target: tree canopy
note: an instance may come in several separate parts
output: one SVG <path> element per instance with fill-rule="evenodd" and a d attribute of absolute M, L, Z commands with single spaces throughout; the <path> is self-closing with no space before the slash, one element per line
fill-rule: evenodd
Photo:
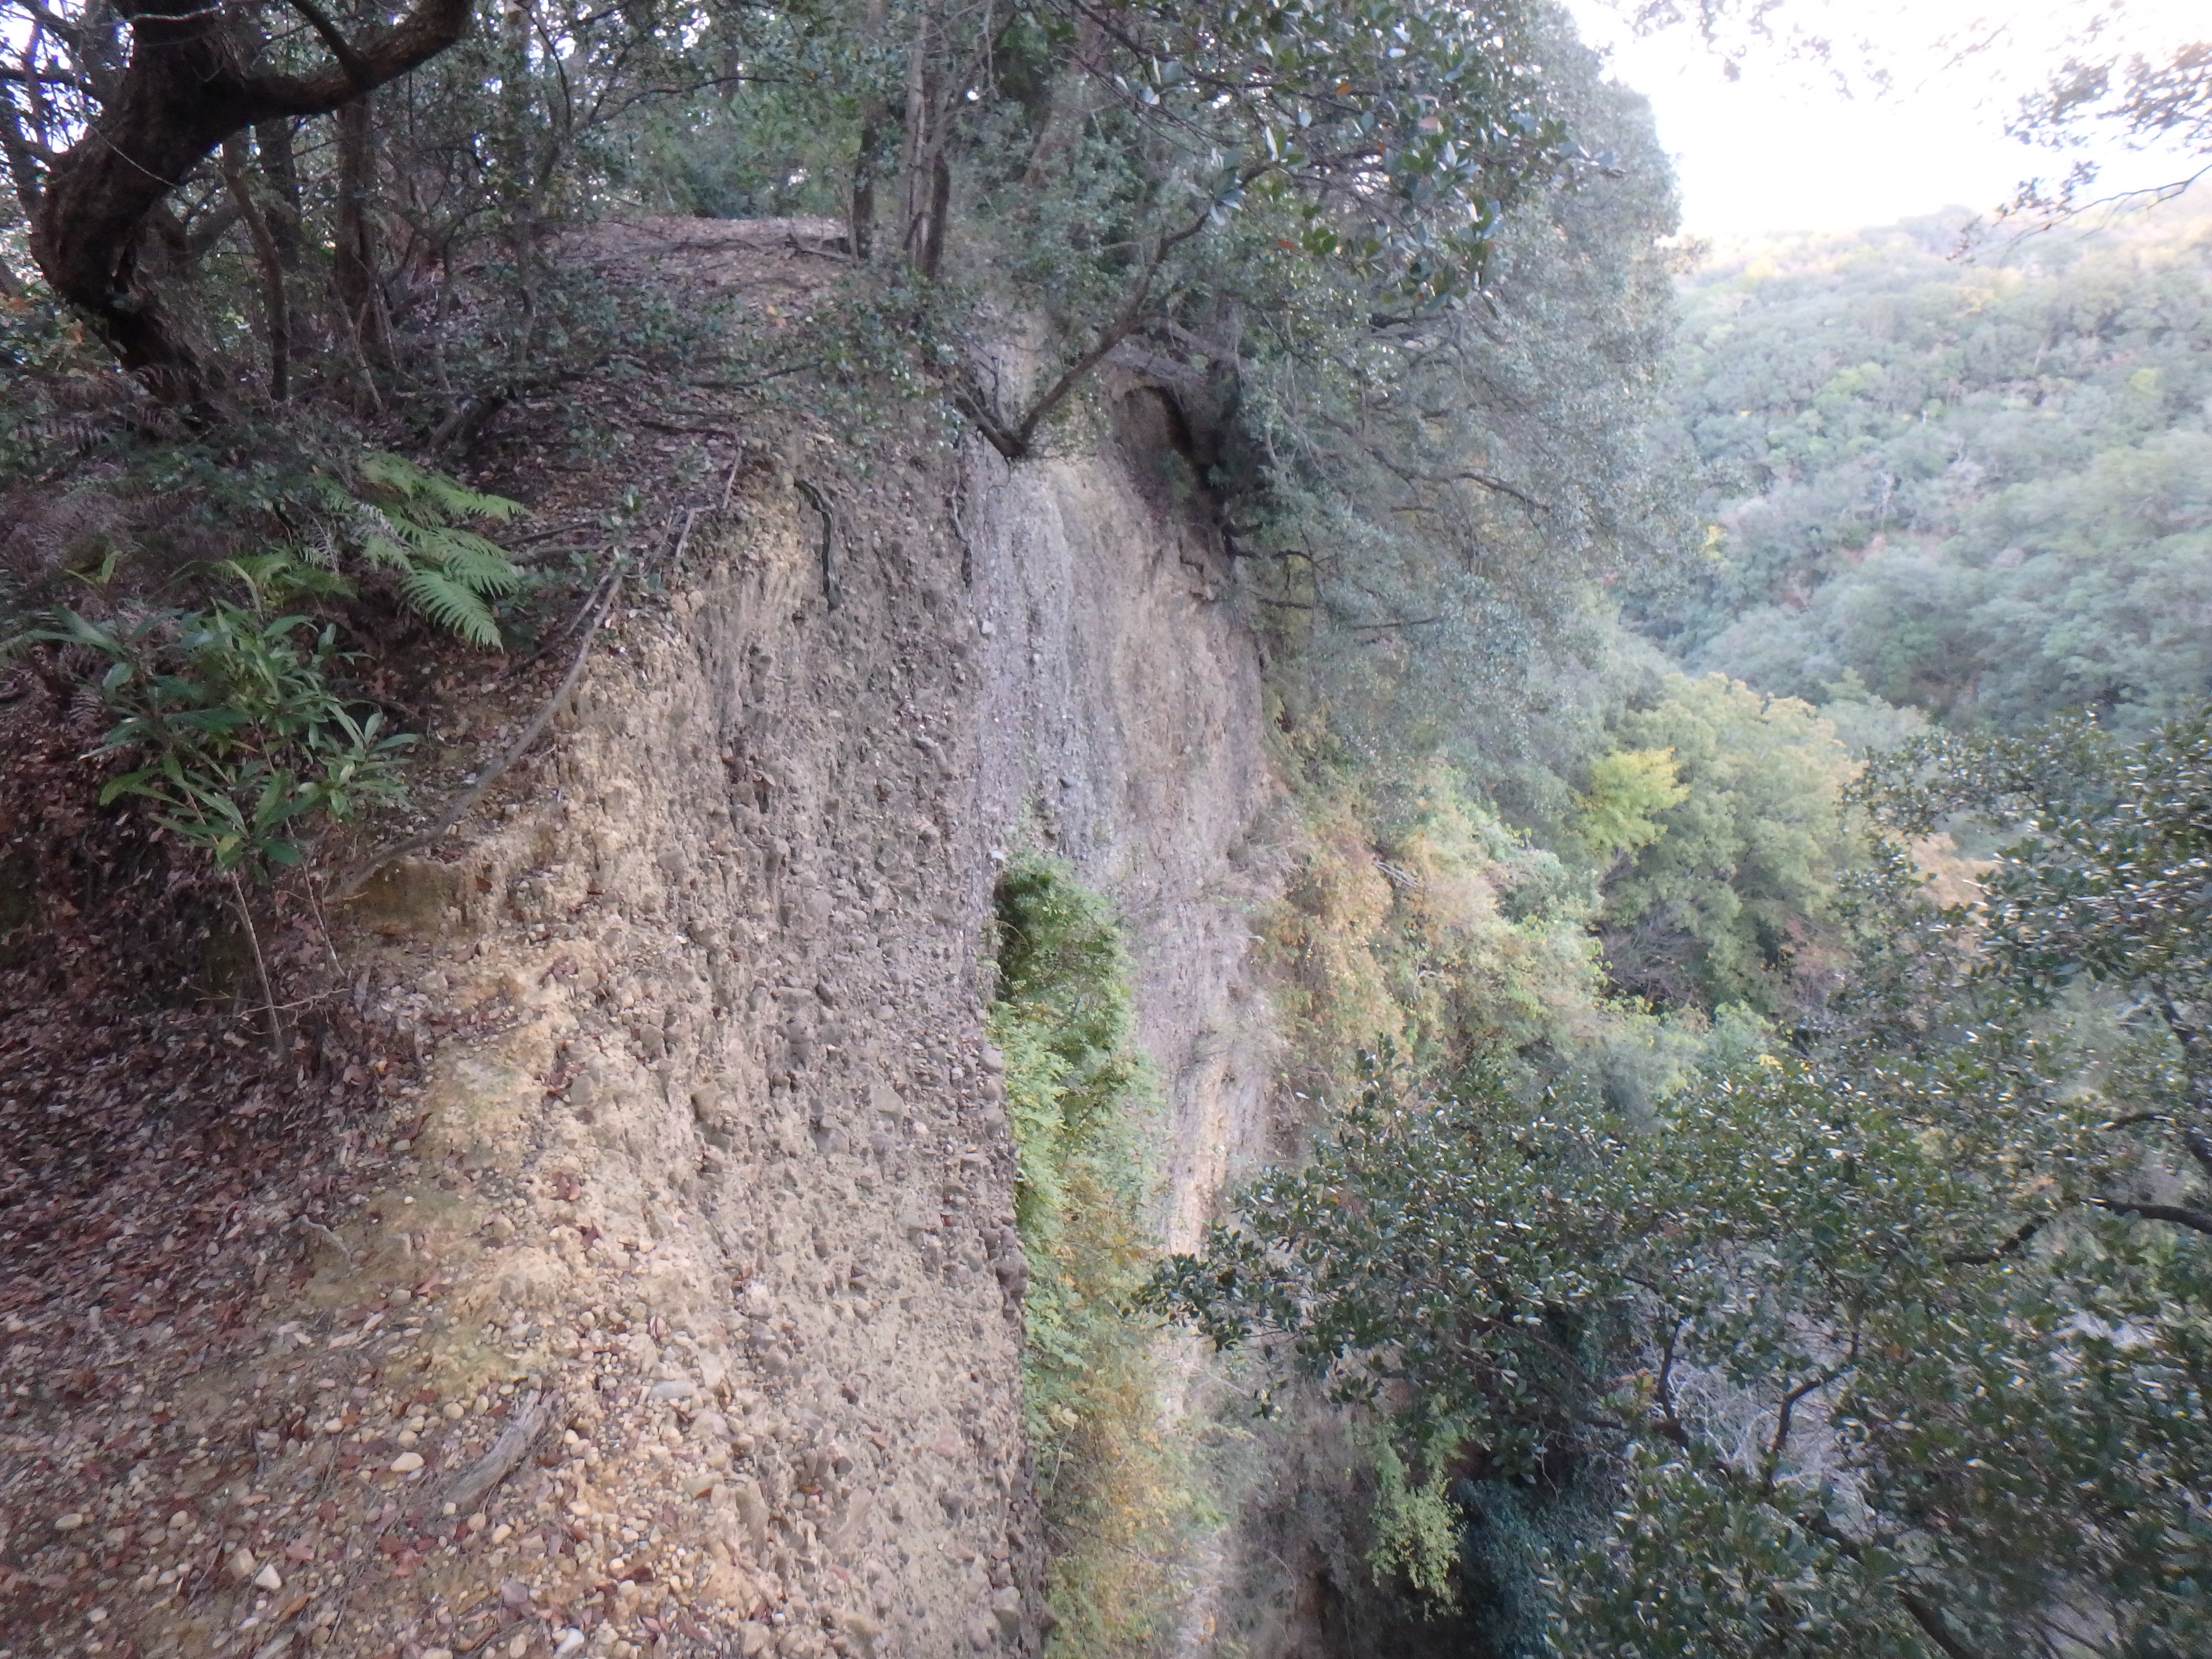
<path fill-rule="evenodd" d="M 1421 1470 L 1466 1531 L 1448 1553 L 1487 1595 L 1493 1640 L 1515 1595 L 1542 1603 L 1521 1648 L 1584 1655 L 2191 1654 L 2212 1638 L 2204 1308 L 2212 1219 L 2195 1187 L 2210 1176 L 2195 891 L 2203 883 L 2204 725 L 2172 727 L 2140 751 L 2078 728 L 1987 746 L 1932 738 L 1868 787 L 1872 810 L 1904 831 L 1949 806 L 2025 819 L 2027 833 L 1998 857 L 1984 916 L 1931 905 L 1900 854 L 1862 878 L 1852 922 L 1868 969 L 1820 1043 L 1693 1075 L 1640 1122 L 1565 1088 L 1534 1111 L 1494 1080 L 1381 1069 L 1308 1166 L 1256 1182 L 1197 1255 L 1172 1258 L 1154 1278 L 1152 1297 L 1223 1344 L 1260 1343 L 1344 1399 L 1383 1405 L 1404 1465 Z M 2086 1004 L 2057 1019 L 2054 998 L 2076 978 L 2136 993 L 2106 1027 Z M 1551 1534 L 1496 1524 L 1501 1513 L 1569 1509 L 1583 1522 Z"/>
<path fill-rule="evenodd" d="M 2183 204 L 2118 231 L 2026 243 L 2000 263 L 1953 263 L 1956 222 L 1939 222 L 1745 249 L 1714 260 L 1692 282 L 1674 388 L 1682 453 L 1702 473 L 1710 555 L 1686 588 L 1642 606 L 1648 627 L 1694 665 L 1729 672 L 1771 691 L 1816 699 L 1850 672 L 1881 696 L 1959 720 L 2020 729 L 2087 704 L 2136 732 L 2191 708 L 2212 675 L 2203 621 L 2212 589 L 2212 518 L 2204 405 L 2212 391 L 2212 310 L 2207 310 L 2208 222 Z"/>

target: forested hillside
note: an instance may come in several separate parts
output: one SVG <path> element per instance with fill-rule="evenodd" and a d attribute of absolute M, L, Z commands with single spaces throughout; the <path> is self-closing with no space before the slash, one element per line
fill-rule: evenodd
<path fill-rule="evenodd" d="M 1987 239 L 1972 259 L 1955 258 L 1962 218 L 1727 251 L 1688 281 L 1676 381 L 1682 458 L 1695 469 L 1707 531 L 1703 571 L 1686 593 L 1650 604 L 1649 626 L 1695 667 L 1722 670 L 1771 691 L 1820 700 L 1848 674 L 1880 696 L 1954 720 L 2014 730 L 2086 707 L 2131 732 L 2197 706 L 2212 684 L 2212 434 L 2206 412 L 2212 396 L 2212 219 L 2189 200 L 2156 213 L 2014 240 Z"/>
<path fill-rule="evenodd" d="M 1682 484 L 1698 522 L 1675 562 L 1623 561 L 1613 594 L 1517 671 L 1547 704 L 1505 720 L 1389 718 L 1386 739 L 1317 768 L 1311 843 L 1279 927 L 1305 1054 L 1339 1057 L 1312 1085 L 1338 1101 L 1311 1162 L 1255 1182 L 1204 1249 L 1155 1275 L 1156 1304 L 1382 1419 L 1370 1504 L 1338 1523 L 1433 1615 L 1375 1638 L 1376 1650 L 1530 1654 L 2187 1655 L 2205 1643 L 2203 1401 L 2203 1099 L 2206 598 L 2212 590 L 2212 237 L 2200 212 L 2171 210 L 2085 235 L 2078 227 L 1959 261 L 1960 220 L 1759 245 L 1686 270 L 1668 398 L 1638 464 Z"/>

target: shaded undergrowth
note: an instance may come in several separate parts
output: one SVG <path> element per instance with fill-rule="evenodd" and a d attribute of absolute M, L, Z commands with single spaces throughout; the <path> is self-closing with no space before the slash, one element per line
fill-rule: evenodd
<path fill-rule="evenodd" d="M 1030 1271 L 1024 1368 L 1026 1425 L 1036 1457 L 1050 1559 L 1048 1595 L 1060 1622 L 1051 1649 L 1058 1656 L 1139 1656 L 1160 1650 L 1187 1589 L 1188 1540 L 1202 1510 L 1182 1454 L 1163 1433 L 1153 1322 L 1130 1311 L 1130 1297 L 1146 1278 L 1157 1248 L 1142 1219 L 1146 1176 L 1139 1136 L 1158 1104 L 1151 1070 L 1136 1047 L 1129 957 L 1107 906 L 1058 860 L 1024 858 L 1009 867 L 998 889 L 999 989 L 988 1027 L 1005 1057 L 1009 1110 L 1019 1153 L 1016 1220 Z"/>

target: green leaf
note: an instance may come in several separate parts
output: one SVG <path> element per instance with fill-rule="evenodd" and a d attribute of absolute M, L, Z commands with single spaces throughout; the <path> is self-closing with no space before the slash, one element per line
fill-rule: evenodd
<path fill-rule="evenodd" d="M 501 643 L 500 631 L 484 600 L 475 589 L 441 569 L 419 566 L 410 571 L 402 586 L 410 605 L 434 623 L 472 644 L 495 649 Z"/>

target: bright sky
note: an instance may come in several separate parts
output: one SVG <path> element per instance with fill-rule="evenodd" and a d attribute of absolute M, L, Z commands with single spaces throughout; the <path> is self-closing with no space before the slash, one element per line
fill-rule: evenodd
<path fill-rule="evenodd" d="M 2057 61 L 2066 28 L 2087 9 L 2073 3 L 1993 6 L 1990 0 L 1785 0 L 1782 21 L 1872 46 L 1891 66 L 1893 90 L 1847 97 L 1822 68 L 1771 49 L 1747 58 L 1741 77 L 1732 82 L 1692 29 L 1680 27 L 1643 40 L 1632 39 L 1610 0 L 1568 0 L 1587 41 L 1611 51 L 1613 74 L 1652 99 L 1661 142 L 1675 155 L 1688 233 L 1725 238 L 1774 231 L 1836 229 L 1883 223 L 1957 204 L 1984 212 L 2008 198 L 2023 177 L 2059 175 L 2073 159 L 2006 139 L 2003 117 L 2042 68 Z M 2200 0 L 2126 0 L 2123 39 L 2154 50 L 2212 33 L 2212 15 Z M 2103 162 L 2106 185 L 2160 182 L 2191 169 L 2118 150 L 2091 151 Z M 1955 44 L 1994 15 L 1991 47 L 1962 64 L 1947 64 Z"/>

